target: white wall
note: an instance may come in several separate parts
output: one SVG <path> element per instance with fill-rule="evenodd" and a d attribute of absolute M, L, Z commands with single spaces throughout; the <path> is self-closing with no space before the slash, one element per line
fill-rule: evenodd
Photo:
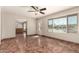
<path fill-rule="evenodd" d="M 5 39 L 5 38 L 12 38 L 12 37 L 16 37 L 16 34 L 15 34 L 16 31 L 15 29 L 16 29 L 16 19 L 18 18 L 18 19 L 21 19 L 20 17 L 18 17 L 17 15 L 11 14 L 6 12 L 6 11 L 3 11 L 1 14 L 2 14 L 2 39 Z M 27 35 L 32 35 L 32 34 L 36 34 L 36 20 L 31 18 L 24 18 L 25 19 L 27 20 Z M 22 19 L 23 19 L 23 18 Z"/>
<path fill-rule="evenodd" d="M 16 19 L 14 14 L 10 13 L 7 12 L 6 9 L 2 8 L 1 11 L 2 11 L 1 14 L 1 24 L 2 32 L 1 30 L 2 34 L 2 39 L 8 38 L 12 38 L 15 37 L 15 25 L 16 25 L 15 21 Z"/>
<path fill-rule="evenodd" d="M 17 14 L 16 19 L 17 20 L 18 18 L 18 21 L 23 22 L 26 20 L 27 24 L 27 35 L 31 35 L 36 34 L 36 19 L 32 18 L 30 18 L 23 16 L 18 16 Z"/>
<path fill-rule="evenodd" d="M 0 8 L 0 43 L 1 41 L 1 6 Z"/>
<path fill-rule="evenodd" d="M 0 33 L 3 35 L 1 36 L 2 37 L 1 39 L 5 39 L 5 38 L 12 38 L 12 37 L 16 37 L 16 21 L 17 19 L 23 20 L 23 21 L 26 20 L 27 21 L 27 35 L 32 35 L 32 34 L 36 34 L 36 20 L 32 18 L 29 18 L 24 15 L 25 16 L 17 14 L 10 11 L 9 13 L 8 9 L 6 9 L 7 7 L 6 8 L 4 7 L 1 9 L 1 19 L 0 20 L 1 21 L 1 24 L 0 27 L 1 27 L 2 31 L 0 30 L 1 32 Z M 24 19 L 24 20 L 23 19 Z"/>
<path fill-rule="evenodd" d="M 42 26 L 43 24 L 41 18 L 39 21 L 37 18 L 36 23 L 36 33 L 42 35 L 43 34 L 43 30 L 41 29 L 46 28 Z"/>
<path fill-rule="evenodd" d="M 31 18 L 29 19 L 27 19 L 27 35 L 31 35 L 36 34 L 36 20 Z"/>
<path fill-rule="evenodd" d="M 44 35 L 57 38 L 64 40 L 70 41 L 73 42 L 79 43 L 79 20 L 78 23 L 78 33 L 49 33 L 48 30 L 48 19 L 59 17 L 66 16 L 67 15 L 76 14 L 77 12 L 78 16 L 78 21 L 79 19 L 79 7 L 75 7 L 75 8 L 70 9 L 59 12 L 57 12 L 57 13 L 46 16 L 37 20 L 37 23 L 42 21 L 41 27 L 42 25 L 41 30 L 42 34 L 40 35 Z M 37 33 L 39 34 L 38 28 L 38 24 L 37 26 L 37 30 L 38 32 Z M 39 21 L 38 22 L 38 20 L 39 20 Z"/>

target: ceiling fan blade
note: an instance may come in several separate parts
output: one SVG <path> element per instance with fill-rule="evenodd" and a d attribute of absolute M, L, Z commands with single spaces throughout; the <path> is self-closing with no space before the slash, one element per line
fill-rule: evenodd
<path fill-rule="evenodd" d="M 35 11 L 27 11 L 30 12 L 37 12 Z"/>
<path fill-rule="evenodd" d="M 33 9 L 37 11 L 36 7 L 35 6 L 31 6 Z"/>
<path fill-rule="evenodd" d="M 42 11 L 46 10 L 46 8 L 42 8 L 42 9 L 39 10 Z"/>
<path fill-rule="evenodd" d="M 40 12 L 42 14 L 46 14 L 44 12 Z"/>

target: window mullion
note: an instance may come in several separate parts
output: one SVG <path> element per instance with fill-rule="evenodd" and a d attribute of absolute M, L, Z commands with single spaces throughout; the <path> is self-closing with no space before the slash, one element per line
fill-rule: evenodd
<path fill-rule="evenodd" d="M 53 19 L 52 21 L 52 33 L 53 31 Z"/>

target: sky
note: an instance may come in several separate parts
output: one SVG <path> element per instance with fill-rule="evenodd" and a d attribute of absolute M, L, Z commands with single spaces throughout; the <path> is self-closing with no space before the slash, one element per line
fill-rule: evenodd
<path fill-rule="evenodd" d="M 74 17 L 68 17 L 69 21 L 68 19 L 68 24 L 77 24 L 77 16 L 72 16 Z"/>
<path fill-rule="evenodd" d="M 50 20 L 49 21 L 49 25 L 53 24 L 54 23 L 56 25 L 64 25 L 62 24 L 66 25 L 67 23 L 67 17 L 65 17 L 63 18 L 56 19 Z M 69 16 L 68 19 L 68 24 L 77 24 L 77 16 Z"/>

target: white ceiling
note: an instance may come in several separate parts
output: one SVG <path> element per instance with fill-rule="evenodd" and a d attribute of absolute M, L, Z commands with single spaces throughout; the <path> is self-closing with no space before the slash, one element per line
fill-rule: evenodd
<path fill-rule="evenodd" d="M 11 7 L 3 7 L 6 11 L 18 14 L 24 16 L 36 18 L 38 18 L 51 14 L 64 10 L 74 7 L 75 6 L 40 6 L 40 8 L 46 8 L 48 10 L 44 11 L 45 13 L 45 15 L 38 13 L 36 16 L 34 12 L 27 12 L 34 9 L 29 6 L 20 6 L 22 7 L 16 6 L 17 7 L 13 6 L 15 7 L 9 6 Z"/>

